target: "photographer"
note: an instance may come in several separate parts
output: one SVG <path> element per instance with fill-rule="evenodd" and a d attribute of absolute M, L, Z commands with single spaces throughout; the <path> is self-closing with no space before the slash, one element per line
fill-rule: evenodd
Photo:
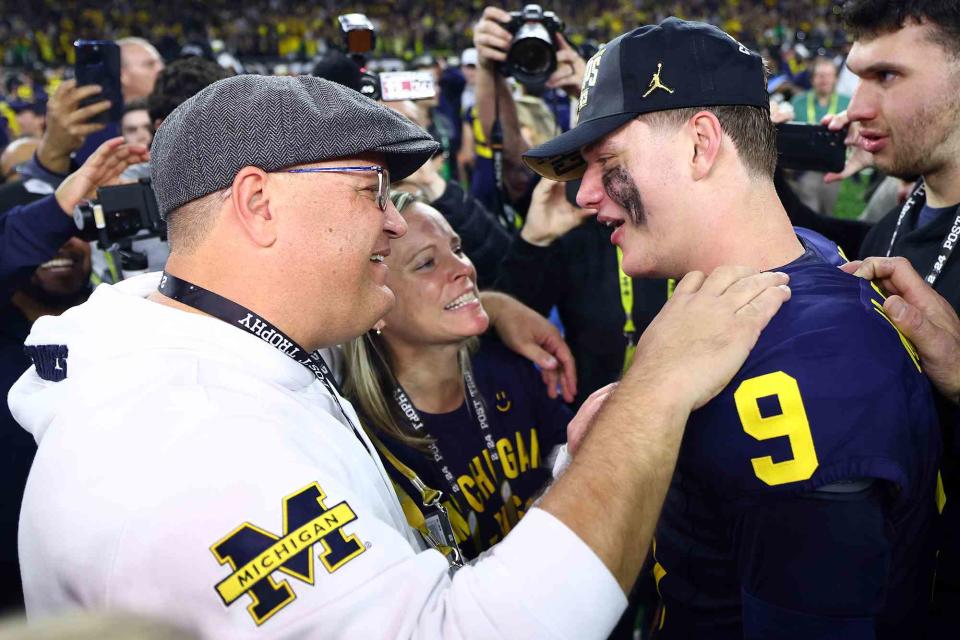
<path fill-rule="evenodd" d="M 824 118 L 846 110 L 849 103 L 849 97 L 838 94 L 836 88 L 838 74 L 836 65 L 830 58 L 818 57 L 812 62 L 812 89 L 793 98 L 792 105 L 795 116 L 795 121 L 810 124 L 817 124 Z M 793 175 L 792 185 L 800 200 L 810 208 L 824 216 L 832 216 L 840 190 L 840 181 L 824 183 L 824 173 L 813 171 L 804 171 Z"/>
<path fill-rule="evenodd" d="M 501 262 L 510 245 L 511 235 L 482 204 L 454 180 L 445 180 L 439 172 L 444 159 L 439 156 L 426 162 L 415 172 L 395 185 L 396 189 L 414 193 L 441 213 L 463 242 L 463 249 L 477 267 L 478 285 L 482 290 L 491 287 L 498 279 Z M 384 103 L 385 105 L 406 116 L 414 122 L 417 114 L 409 101 Z"/>
<path fill-rule="evenodd" d="M 635 278 L 623 274 L 615 247 L 610 242 L 611 230 L 591 219 L 594 213 L 569 204 L 563 185 L 543 180 L 534 191 L 521 233 L 515 236 L 500 266 L 496 287 L 546 315 L 556 306 L 577 363 L 578 391 L 574 404 L 578 406 L 593 392 L 618 378 L 629 365 L 637 340 L 667 299 L 667 280 Z M 510 20 L 510 13 L 488 6 L 474 32 L 479 58 L 477 81 L 477 107 L 488 133 L 494 117 L 493 96 L 498 92 L 504 142 L 504 168 L 508 186 L 526 183 L 533 175 L 519 158 L 528 148 L 522 137 L 515 104 L 504 79 L 497 71 L 497 63 L 505 60 L 514 36 L 502 26 Z M 567 89 L 572 97 L 579 96 L 585 63 L 558 34 L 558 68 L 547 84 Z"/>
<path fill-rule="evenodd" d="M 499 71 L 506 62 L 514 40 L 514 34 L 505 27 L 515 22 L 511 14 L 497 7 L 487 6 L 474 29 L 474 44 L 478 52 L 478 67 L 476 77 L 476 116 L 479 121 L 477 143 L 494 146 L 493 137 L 494 123 L 499 120 L 502 133 L 502 172 L 503 194 L 497 184 L 493 156 L 478 155 L 475 161 L 472 192 L 494 212 L 501 206 L 515 205 L 519 210 L 530 193 L 533 175 L 522 162 L 521 155 L 529 146 L 523 138 L 516 104 L 506 79 Z M 579 98 L 585 62 L 560 33 L 554 33 L 551 45 L 555 47 L 556 68 L 548 77 L 540 78 L 524 76 L 524 80 L 542 83 L 542 87 L 563 89 L 573 100 Z"/>
<path fill-rule="evenodd" d="M 858 0 L 847 5 L 844 16 L 856 39 L 847 61 L 848 67 L 862 78 L 846 113 L 828 120 L 830 128 L 839 129 L 851 122 L 848 143 L 856 147 L 845 173 L 871 163 L 890 176 L 917 181 L 906 203 L 890 211 L 873 229 L 860 247 L 860 256 L 902 256 L 955 310 L 960 308 L 960 260 L 953 253 L 960 224 L 960 104 L 956 88 L 960 78 L 960 14 L 954 1 L 918 0 L 906 3 L 886 0 Z M 943 509 L 945 536 L 938 563 L 936 594 L 938 621 L 948 628 L 955 629 L 960 592 L 960 511 L 954 501 L 948 499 Z M 960 444 L 952 416 L 944 414 L 945 432 L 943 478 L 946 496 L 956 495 L 960 487 Z"/>
<path fill-rule="evenodd" d="M 163 68 L 156 77 L 151 94 L 145 99 L 132 103 L 138 110 L 133 112 L 142 114 L 141 109 L 146 109 L 150 135 L 177 106 L 205 87 L 230 75 L 227 71 L 212 61 L 194 56 L 175 61 Z M 98 250 L 93 253 L 93 277 L 95 282 L 116 283 L 125 278 L 143 271 L 157 271 L 162 269 L 169 255 L 169 249 L 163 234 L 144 237 L 142 232 L 132 238 L 123 238 L 104 246 L 98 241 Z M 130 166 L 122 177 L 130 182 L 151 178 L 149 163 L 143 163 Z M 139 122 L 142 136 L 144 121 L 141 115 Z M 122 123 L 128 122 L 129 117 L 126 113 Z"/>

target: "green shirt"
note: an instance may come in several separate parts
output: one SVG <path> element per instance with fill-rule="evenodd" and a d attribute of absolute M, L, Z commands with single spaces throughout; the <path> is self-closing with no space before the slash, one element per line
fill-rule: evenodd
<path fill-rule="evenodd" d="M 849 97 L 835 93 L 831 97 L 826 106 L 822 106 L 817 99 L 813 91 L 809 91 L 796 96 L 791 103 L 795 113 L 794 118 L 795 122 L 811 123 L 816 124 L 828 113 L 832 115 L 846 110 L 850 101 Z"/>

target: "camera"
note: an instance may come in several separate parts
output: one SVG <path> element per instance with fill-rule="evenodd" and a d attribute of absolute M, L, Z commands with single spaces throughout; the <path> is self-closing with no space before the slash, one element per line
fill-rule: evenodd
<path fill-rule="evenodd" d="M 367 55 L 375 48 L 376 40 L 375 27 L 366 15 L 359 13 L 353 13 L 337 16 L 347 52 L 360 71 L 359 92 L 370 99 L 387 101 L 428 99 L 436 96 L 436 89 L 433 77 L 429 72 L 407 71 L 374 71 L 368 67 Z"/>
<path fill-rule="evenodd" d="M 162 240 L 166 240 L 166 225 L 160 216 L 156 198 L 148 179 L 142 179 L 135 183 L 104 187 L 97 190 L 97 200 L 85 201 L 74 208 L 74 221 L 79 230 L 78 236 L 87 241 L 97 241 L 104 250 L 117 242 L 134 237 L 159 236 Z"/>
<path fill-rule="evenodd" d="M 514 35 L 506 59 L 501 68 L 503 75 L 512 76 L 525 86 L 531 88 L 541 88 L 557 67 L 556 48 L 554 38 L 555 34 L 562 33 L 565 27 L 563 21 L 552 11 L 543 11 L 540 5 L 528 4 L 520 11 L 510 12 L 511 20 L 504 27 Z"/>
<path fill-rule="evenodd" d="M 365 14 L 357 13 L 338 15 L 338 20 L 348 53 L 362 56 L 370 52 L 375 48 L 376 40 L 374 25 Z"/>
<path fill-rule="evenodd" d="M 338 16 L 338 20 L 343 38 L 343 42 L 347 52 L 361 72 L 358 92 L 376 101 L 381 99 L 381 86 L 380 79 L 378 74 L 366 68 L 367 64 L 366 55 L 374 50 L 376 43 L 376 34 L 374 25 L 364 13 L 351 13 Z"/>

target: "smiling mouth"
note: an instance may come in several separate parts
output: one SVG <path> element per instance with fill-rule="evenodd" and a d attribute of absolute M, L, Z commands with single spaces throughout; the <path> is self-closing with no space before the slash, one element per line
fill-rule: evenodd
<path fill-rule="evenodd" d="M 74 259 L 61 257 L 59 258 L 55 258 L 44 263 L 39 266 L 39 269 L 58 269 L 71 268 L 75 263 Z"/>
<path fill-rule="evenodd" d="M 455 310 L 477 300 L 475 292 L 471 291 L 463 294 L 448 304 L 444 306 L 444 310 Z"/>

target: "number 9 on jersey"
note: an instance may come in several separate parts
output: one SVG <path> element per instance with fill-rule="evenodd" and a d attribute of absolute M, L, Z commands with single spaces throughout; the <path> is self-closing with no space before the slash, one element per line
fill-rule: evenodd
<path fill-rule="evenodd" d="M 806 480 L 810 478 L 819 465 L 807 416 L 796 380 L 782 371 L 778 371 L 743 381 L 734 394 L 735 403 L 744 431 L 754 438 L 761 441 L 782 437 L 788 437 L 793 458 L 775 463 L 770 455 L 751 459 L 755 474 L 762 481 L 771 486 Z M 780 406 L 780 414 L 763 417 L 757 400 L 776 395 Z"/>

